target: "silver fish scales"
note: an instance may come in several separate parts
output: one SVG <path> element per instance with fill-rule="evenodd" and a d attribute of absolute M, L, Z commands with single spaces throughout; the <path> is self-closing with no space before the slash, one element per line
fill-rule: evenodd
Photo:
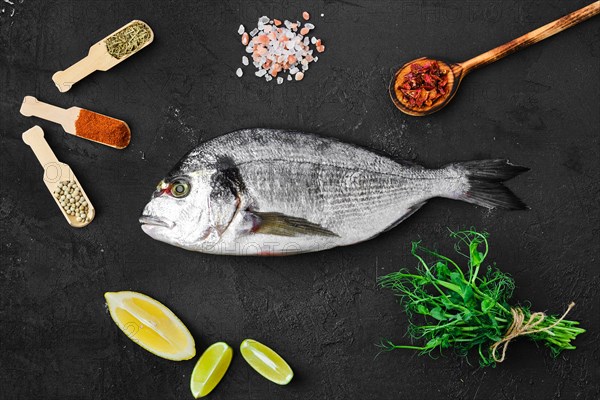
<path fill-rule="evenodd" d="M 490 208 L 522 209 L 527 207 L 501 183 L 527 170 L 503 160 L 485 160 L 451 164 L 439 169 L 427 169 L 419 165 L 395 161 L 360 147 L 320 136 L 298 132 L 267 129 L 249 129 L 229 133 L 200 145 L 185 156 L 160 183 L 140 218 L 143 230 L 155 239 L 190 250 L 216 254 L 245 255 L 283 255 L 324 250 L 332 247 L 349 245 L 370 239 L 400 223 L 433 197 L 443 197 L 465 201 Z"/>

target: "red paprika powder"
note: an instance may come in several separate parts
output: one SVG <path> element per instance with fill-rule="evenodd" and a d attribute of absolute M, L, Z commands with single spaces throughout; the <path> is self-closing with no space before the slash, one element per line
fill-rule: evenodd
<path fill-rule="evenodd" d="M 131 136 L 130 130 L 125 122 L 87 110 L 82 108 L 75 123 L 76 135 L 87 139 L 103 143 L 107 145 L 121 149 L 125 147 L 129 144 Z"/>

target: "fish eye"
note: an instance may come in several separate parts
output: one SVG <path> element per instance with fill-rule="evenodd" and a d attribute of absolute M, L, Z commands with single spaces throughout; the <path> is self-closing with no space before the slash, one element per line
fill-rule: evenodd
<path fill-rule="evenodd" d="M 181 198 L 186 196 L 188 195 L 190 190 L 190 186 L 188 182 L 181 180 L 177 180 L 173 182 L 172 182 L 171 186 L 170 191 L 173 196 L 177 198 Z"/>

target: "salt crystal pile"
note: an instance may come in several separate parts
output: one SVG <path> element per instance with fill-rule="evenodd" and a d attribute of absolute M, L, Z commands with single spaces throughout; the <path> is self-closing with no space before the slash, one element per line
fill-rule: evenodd
<path fill-rule="evenodd" d="M 287 81 L 299 81 L 303 79 L 305 73 L 309 68 L 309 63 L 318 61 L 318 57 L 313 55 L 314 49 L 320 54 L 326 50 L 321 40 L 309 34 L 315 27 L 312 23 L 305 23 L 303 27 L 300 21 L 292 22 L 287 20 L 283 21 L 262 16 L 258 20 L 257 27 L 248 33 L 241 24 L 237 32 L 242 36 L 241 41 L 247 53 L 252 55 L 252 63 L 257 69 L 255 75 L 269 81 L 276 79 L 277 84 L 282 84 L 285 79 L 277 74 L 288 74 Z M 303 12 L 302 16 L 305 21 L 310 20 L 309 12 Z M 249 64 L 248 57 L 244 56 L 241 61 L 244 66 Z M 240 78 L 244 73 L 239 67 L 235 74 Z"/>

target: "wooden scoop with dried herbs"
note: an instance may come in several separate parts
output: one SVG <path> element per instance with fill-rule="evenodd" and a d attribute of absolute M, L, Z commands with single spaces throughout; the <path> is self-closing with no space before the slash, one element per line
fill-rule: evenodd
<path fill-rule="evenodd" d="M 378 282 L 382 287 L 391 289 L 400 299 L 409 320 L 409 334 L 412 339 L 425 341 L 423 345 L 397 345 L 386 339 L 381 344 L 384 350 L 403 349 L 419 350 L 423 354 L 430 354 L 433 350 L 453 349 L 458 355 L 466 357 L 472 350 L 476 350 L 481 366 L 487 366 L 504 361 L 508 344 L 520 335 L 550 347 L 553 357 L 565 350 L 575 349 L 571 342 L 585 330 L 579 327 L 578 322 L 564 319 L 575 303 L 570 304 L 563 316 L 547 315 L 542 312 L 532 312 L 528 307 L 509 304 L 515 286 L 514 279 L 493 266 L 483 267 L 483 263 L 488 253 L 488 235 L 471 230 L 450 233 L 457 240 L 455 251 L 469 260 L 464 268 L 449 258 L 421 246 L 419 242 L 412 242 L 412 254 L 420 263 L 415 273 L 404 270 L 381 277 Z"/>

